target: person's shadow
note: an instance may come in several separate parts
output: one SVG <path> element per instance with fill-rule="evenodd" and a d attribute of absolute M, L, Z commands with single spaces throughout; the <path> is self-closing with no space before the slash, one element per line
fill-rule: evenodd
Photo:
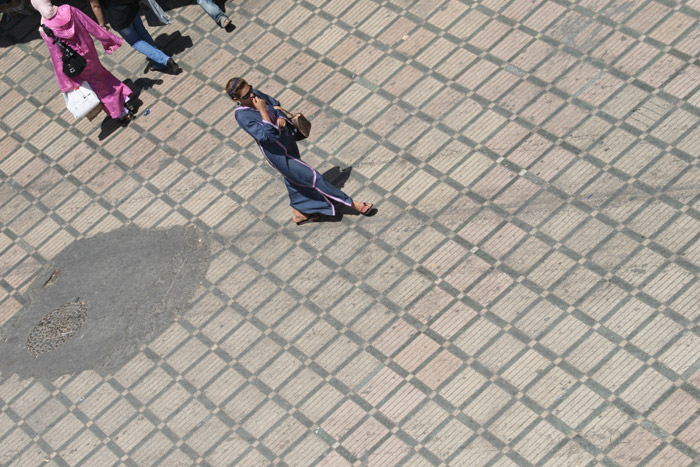
<path fill-rule="evenodd" d="M 174 57 L 189 48 L 193 46 L 192 39 L 188 36 L 182 36 L 181 31 L 176 31 L 171 34 L 161 34 L 157 37 L 153 39 L 160 50 L 161 49 L 167 55 Z M 151 63 L 148 59 L 143 72 L 148 74 L 151 70 Z"/>
<path fill-rule="evenodd" d="M 139 97 L 142 91 L 151 88 L 155 85 L 159 85 L 163 83 L 162 79 L 139 78 L 134 81 L 127 79 L 123 81 L 133 92 L 131 99 L 134 99 L 137 107 L 137 117 L 145 115 L 141 111 L 142 102 Z M 100 132 L 98 136 L 98 140 L 104 140 L 113 133 L 124 126 L 121 122 L 106 115 L 100 126 Z"/>
<path fill-rule="evenodd" d="M 352 167 L 348 167 L 342 170 L 337 166 L 335 166 L 323 173 L 322 176 L 337 188 L 342 189 L 349 178 L 352 171 Z"/>
<path fill-rule="evenodd" d="M 349 178 L 352 171 L 352 167 L 341 169 L 336 165 L 321 175 L 338 189 L 342 189 Z M 340 204 L 336 204 L 336 216 L 327 216 L 321 215 L 319 219 L 315 222 L 340 222 L 344 215 L 351 215 L 355 216 L 360 214 L 351 207 Z M 372 208 L 367 215 L 369 217 L 373 216 L 378 212 L 376 208 Z"/>
<path fill-rule="evenodd" d="M 156 45 L 168 55 L 177 55 L 183 52 L 193 46 L 193 40 L 188 36 L 183 36 L 178 30 L 170 34 L 163 33 L 154 38 Z"/>
<path fill-rule="evenodd" d="M 123 81 L 134 93 L 134 97 L 138 98 L 140 94 L 143 90 L 151 89 L 155 85 L 159 85 L 163 83 L 163 79 L 152 79 L 140 77 L 134 81 L 127 79 Z"/>

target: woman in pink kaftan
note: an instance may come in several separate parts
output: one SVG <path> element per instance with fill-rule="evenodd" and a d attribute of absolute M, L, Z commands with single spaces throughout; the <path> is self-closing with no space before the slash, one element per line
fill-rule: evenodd
<path fill-rule="evenodd" d="M 56 7 L 47 0 L 32 0 L 32 5 L 42 14 L 42 24 L 52 29 L 55 36 L 63 41 L 86 59 L 86 66 L 78 76 L 70 77 L 63 72 L 62 54 L 58 46 L 40 28 L 40 34 L 48 46 L 53 63 L 57 81 L 62 92 L 66 92 L 81 85 L 86 80 L 98 97 L 108 115 L 113 118 L 119 118 L 122 122 L 133 117 L 133 103 L 128 100 L 133 91 L 102 66 L 91 35 L 99 40 L 109 55 L 122 44 L 122 39 L 102 28 L 81 11 L 67 4 Z"/>

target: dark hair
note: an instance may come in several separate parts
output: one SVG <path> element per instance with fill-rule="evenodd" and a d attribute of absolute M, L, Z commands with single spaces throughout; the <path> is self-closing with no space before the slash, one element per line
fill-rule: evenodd
<path fill-rule="evenodd" d="M 225 87 L 225 90 L 229 96 L 233 99 L 240 99 L 241 92 L 245 85 L 248 84 L 243 78 L 237 77 L 229 80 Z"/>

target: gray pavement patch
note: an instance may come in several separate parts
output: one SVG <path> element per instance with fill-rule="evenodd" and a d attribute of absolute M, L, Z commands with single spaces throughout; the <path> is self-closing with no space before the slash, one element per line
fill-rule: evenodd
<path fill-rule="evenodd" d="M 59 254 L 44 274 L 35 280 L 28 293 L 29 304 L 0 330 L 0 372 L 4 378 L 14 373 L 24 376 L 51 378 L 92 368 L 106 374 L 122 365 L 145 343 L 164 329 L 185 309 L 190 298 L 203 279 L 209 263 L 209 250 L 206 240 L 198 229 L 178 227 L 167 230 L 142 230 L 132 227 L 125 227 L 112 232 L 76 241 Z M 52 287 L 45 287 L 47 275 L 54 279 Z"/>

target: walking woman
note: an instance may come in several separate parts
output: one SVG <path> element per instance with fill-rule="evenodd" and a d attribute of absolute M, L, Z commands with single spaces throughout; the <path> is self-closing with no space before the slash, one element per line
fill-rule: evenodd
<path fill-rule="evenodd" d="M 128 100 L 133 91 L 103 67 L 100 61 L 91 35 L 99 40 L 109 55 L 122 44 L 122 39 L 102 29 L 90 18 L 78 9 L 66 4 L 56 7 L 48 0 L 31 0 L 31 4 L 42 16 L 42 24 L 50 29 L 49 33 L 63 41 L 86 59 L 86 66 L 78 76 L 68 77 L 63 70 L 62 52 L 57 44 L 40 27 L 40 34 L 48 46 L 54 67 L 56 78 L 61 92 L 67 92 L 80 86 L 85 80 L 94 91 L 109 116 L 125 123 L 131 119 L 136 109 L 133 101 Z"/>
<path fill-rule="evenodd" d="M 150 69 L 178 75 L 182 70 L 173 59 L 160 50 L 144 26 L 140 16 L 138 0 L 89 0 L 94 14 L 100 26 L 106 30 L 110 28 L 106 24 L 105 20 L 109 21 L 113 29 L 117 31 L 133 48 L 147 57 Z"/>
<path fill-rule="evenodd" d="M 353 201 L 350 197 L 327 181 L 319 172 L 301 160 L 295 137 L 296 130 L 283 113 L 273 107 L 280 105 L 279 101 L 253 88 L 242 78 L 233 78 L 227 84 L 225 89 L 230 98 L 239 104 L 234 114 L 239 125 L 254 138 L 269 163 L 283 175 L 288 192 L 292 209 L 292 219 L 297 225 L 318 220 L 320 215 L 335 216 L 337 203 L 351 207 L 366 216 L 374 206 L 370 203 Z"/>

